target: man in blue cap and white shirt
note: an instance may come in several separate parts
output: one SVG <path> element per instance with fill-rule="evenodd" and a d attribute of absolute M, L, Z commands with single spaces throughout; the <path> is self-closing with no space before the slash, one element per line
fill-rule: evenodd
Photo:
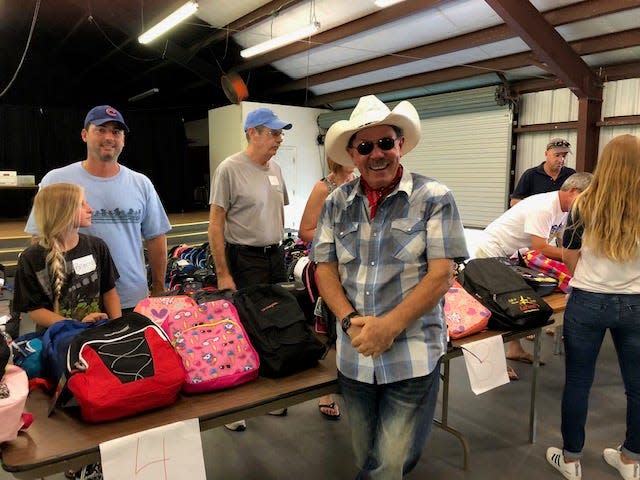
<path fill-rule="evenodd" d="M 281 244 L 284 234 L 284 206 L 289 204 L 288 194 L 280 166 L 272 159 L 283 141 L 283 130 L 291 130 L 292 124 L 278 118 L 274 112 L 267 108 L 259 108 L 250 112 L 245 120 L 244 129 L 248 144 L 245 150 L 232 155 L 221 162 L 214 172 L 211 185 L 210 214 L 208 236 L 216 271 L 218 288 L 234 290 L 261 283 L 279 283 L 287 280 L 284 262 L 284 250 Z M 246 427 L 245 420 L 226 425 L 229 430 L 243 431 Z M 286 415 L 286 409 L 270 413 L 276 415 Z"/>
<path fill-rule="evenodd" d="M 93 209 L 92 226 L 82 231 L 103 239 L 108 246 L 120 276 L 116 286 L 123 310 L 132 309 L 138 301 L 149 295 L 146 266 L 144 261 L 143 246 L 147 248 L 152 277 L 152 294 L 158 295 L 163 292 L 167 261 L 167 248 L 166 233 L 171 227 L 159 197 L 149 178 L 118 163 L 118 158 L 124 147 L 125 135 L 129 130 L 120 112 L 109 105 L 100 105 L 90 110 L 86 116 L 81 136 L 87 147 L 87 159 L 53 170 L 45 175 L 40 183 L 40 187 L 63 182 L 78 184 L 84 188 L 87 200 Z M 26 232 L 33 235 L 38 234 L 32 213 L 25 228 Z"/>

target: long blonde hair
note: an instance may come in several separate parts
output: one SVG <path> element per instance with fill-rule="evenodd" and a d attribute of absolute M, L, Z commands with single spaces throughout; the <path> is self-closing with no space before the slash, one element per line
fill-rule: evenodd
<path fill-rule="evenodd" d="M 605 146 L 598 161 L 591 184 L 576 199 L 572 208 L 573 212 L 577 213 L 578 221 L 584 228 L 582 243 L 592 249 L 595 255 L 619 262 L 624 262 L 636 259 L 640 251 L 640 138 L 627 134 L 616 137 Z"/>
<path fill-rule="evenodd" d="M 59 303 L 66 276 L 66 264 L 64 256 L 64 238 L 66 233 L 77 227 L 78 208 L 83 198 L 84 190 L 78 185 L 66 183 L 59 183 L 43 187 L 39 190 L 34 199 L 33 212 L 35 221 L 39 234 L 39 244 L 47 250 L 46 261 L 52 283 L 52 289 L 54 298 L 53 311 L 59 314 Z"/>

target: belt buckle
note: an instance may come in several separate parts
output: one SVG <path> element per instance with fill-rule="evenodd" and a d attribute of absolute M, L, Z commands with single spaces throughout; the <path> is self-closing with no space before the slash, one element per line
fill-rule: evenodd
<path fill-rule="evenodd" d="M 268 245 L 263 247 L 263 254 L 267 254 L 270 250 L 271 249 L 271 245 Z"/>

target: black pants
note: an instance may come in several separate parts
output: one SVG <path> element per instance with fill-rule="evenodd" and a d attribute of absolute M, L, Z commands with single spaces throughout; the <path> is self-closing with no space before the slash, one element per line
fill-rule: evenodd
<path fill-rule="evenodd" d="M 265 250 L 255 247 L 250 247 L 231 244 L 226 244 L 225 251 L 229 267 L 235 283 L 238 289 L 261 283 L 266 283 L 273 284 L 287 281 L 287 277 L 284 262 L 284 248 L 281 244 L 279 247 Z"/>

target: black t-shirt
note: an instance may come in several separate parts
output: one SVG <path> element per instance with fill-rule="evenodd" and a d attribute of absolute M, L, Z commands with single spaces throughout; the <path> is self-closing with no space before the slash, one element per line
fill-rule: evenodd
<path fill-rule="evenodd" d="M 101 302 L 101 296 L 115 287 L 115 283 L 119 275 L 104 240 L 80 233 L 77 247 L 64 253 L 66 264 L 66 278 L 62 289 L 60 301 L 60 316 L 81 320 L 89 313 L 104 311 L 104 307 Z M 46 264 L 47 250 L 37 243 L 28 247 L 19 257 L 15 280 L 13 305 L 15 311 L 27 312 L 41 308 L 53 310 L 53 283 Z"/>
<path fill-rule="evenodd" d="M 559 190 L 565 180 L 576 172 L 574 169 L 563 166 L 558 176 L 554 181 L 544 170 L 544 161 L 536 167 L 531 168 L 525 171 L 521 177 L 516 187 L 511 195 L 511 198 L 522 199 L 535 194 L 550 192 Z"/>

